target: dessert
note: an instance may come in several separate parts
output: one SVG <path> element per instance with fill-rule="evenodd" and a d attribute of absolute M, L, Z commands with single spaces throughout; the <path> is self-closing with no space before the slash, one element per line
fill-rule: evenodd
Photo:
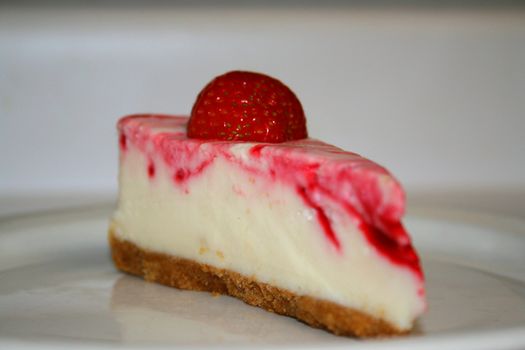
<path fill-rule="evenodd" d="M 261 74 L 235 71 L 218 77 L 208 84 L 198 96 L 190 117 L 146 114 L 125 117 L 118 122 L 120 150 L 119 202 L 110 226 L 109 237 L 113 260 L 119 269 L 148 280 L 183 289 L 200 290 L 231 295 L 251 304 L 276 313 L 294 317 L 312 326 L 326 329 L 336 334 L 364 337 L 402 334 L 410 331 L 416 318 L 426 309 L 423 275 L 418 257 L 401 222 L 405 204 L 404 193 L 399 183 L 386 169 L 358 155 L 307 137 L 306 123 L 301 105 L 294 94 L 279 81 Z"/>

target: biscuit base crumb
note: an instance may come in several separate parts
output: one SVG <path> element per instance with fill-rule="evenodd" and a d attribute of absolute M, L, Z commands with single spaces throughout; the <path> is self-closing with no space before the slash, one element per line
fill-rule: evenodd
<path fill-rule="evenodd" d="M 109 242 L 113 260 L 117 268 L 125 272 L 142 277 L 146 280 L 185 290 L 209 291 L 212 295 L 223 294 L 233 296 L 251 305 L 259 307 L 271 312 L 295 318 L 313 327 L 324 329 L 338 335 L 353 336 L 362 338 L 371 337 L 381 337 L 406 334 L 384 320 L 376 318 L 359 311 L 328 301 L 309 296 L 298 295 L 287 290 L 270 285 L 242 275 L 236 272 L 211 266 L 193 261 L 143 249 L 130 242 L 118 239 L 110 227 Z"/>

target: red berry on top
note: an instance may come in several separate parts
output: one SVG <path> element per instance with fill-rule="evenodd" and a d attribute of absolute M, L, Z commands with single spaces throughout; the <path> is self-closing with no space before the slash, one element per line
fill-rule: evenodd
<path fill-rule="evenodd" d="M 296 96 L 288 87 L 278 80 L 264 74 L 242 71 L 233 71 L 217 77 L 213 80 L 200 92 L 192 109 L 187 131 L 189 138 L 266 142 L 276 143 L 307 138 L 306 120 L 301 104 Z"/>

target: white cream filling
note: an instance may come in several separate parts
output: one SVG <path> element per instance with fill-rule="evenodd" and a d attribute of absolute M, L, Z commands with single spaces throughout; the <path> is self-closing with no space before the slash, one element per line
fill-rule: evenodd
<path fill-rule="evenodd" d="M 169 168 L 159 158 L 148 158 L 131 145 L 121 158 L 119 205 L 113 220 L 118 237 L 136 244 L 143 248 L 228 269 L 301 295 L 308 295 L 327 300 L 362 311 L 386 320 L 402 331 L 411 328 L 413 320 L 424 310 L 424 301 L 418 293 L 419 282 L 410 271 L 392 264 L 376 252 L 347 215 L 337 215 L 337 209 L 327 209 L 342 250 L 337 251 L 326 237 L 316 218 L 316 213 L 303 203 L 294 188 L 254 176 L 219 157 L 200 175 L 194 176 L 181 185 L 175 185 Z M 149 159 L 154 160 L 155 176 L 150 180 L 147 171 Z"/>

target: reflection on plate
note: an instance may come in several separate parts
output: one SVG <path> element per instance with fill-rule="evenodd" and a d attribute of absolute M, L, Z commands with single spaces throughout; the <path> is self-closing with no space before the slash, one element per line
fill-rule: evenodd
<path fill-rule="evenodd" d="M 0 345 L 49 347 L 81 345 L 97 348 L 125 344 L 142 346 L 157 345 L 217 345 L 248 344 L 253 347 L 272 345 L 281 347 L 298 346 L 342 346 L 420 348 L 477 348 L 481 347 L 504 348 L 525 347 L 525 233 L 470 223 L 418 216 L 409 218 L 407 224 L 421 253 L 428 283 L 429 311 L 418 323 L 416 332 L 408 337 L 369 342 L 339 337 L 309 327 L 293 319 L 272 314 L 225 296 L 213 296 L 207 293 L 182 291 L 150 283 L 115 271 L 110 260 L 106 243 L 107 212 L 102 208 L 7 219 L 0 222 Z"/>

